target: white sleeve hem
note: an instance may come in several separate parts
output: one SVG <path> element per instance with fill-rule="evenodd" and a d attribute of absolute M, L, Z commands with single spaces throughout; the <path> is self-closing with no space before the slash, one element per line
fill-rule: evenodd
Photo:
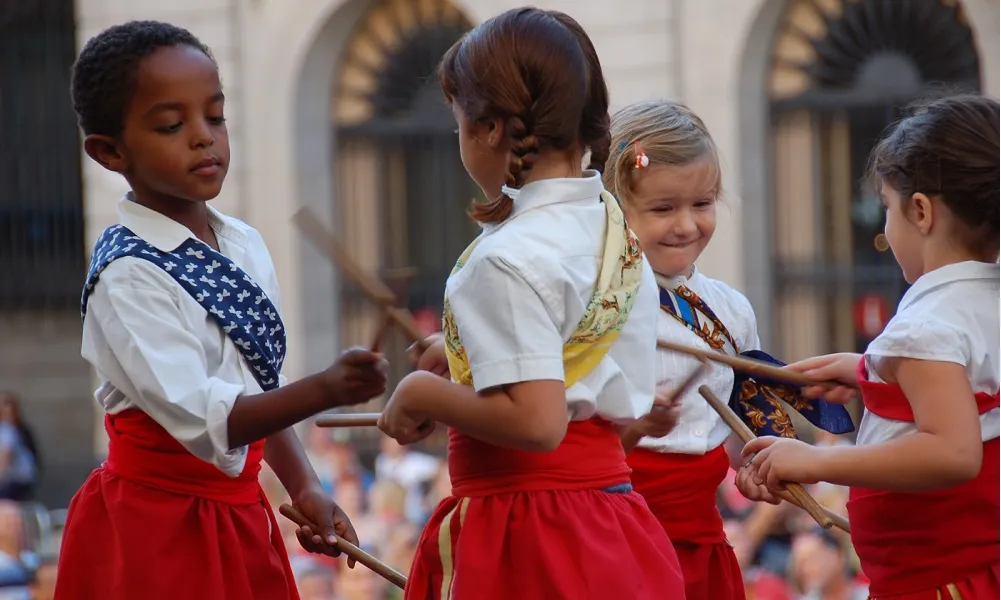
<path fill-rule="evenodd" d="M 207 432 L 212 448 L 212 456 L 210 462 L 216 466 L 228 476 L 234 478 L 240 475 L 245 467 L 248 450 L 246 446 L 230 449 L 228 439 L 228 418 L 238 397 L 245 392 L 244 386 L 230 383 L 216 379 L 212 379 L 208 392 L 210 400 L 207 408 L 206 423 Z"/>
<path fill-rule="evenodd" d="M 932 352 L 925 352 L 914 350 L 894 348 L 880 349 L 866 349 L 865 356 L 870 356 L 884 358 L 898 358 L 920 360 L 934 362 L 942 362 L 958 364 L 965 367 L 966 363 L 963 357 L 953 355 L 949 356 Z"/>
<path fill-rule="evenodd" d="M 531 381 L 550 380 L 565 381 L 563 356 L 547 355 L 525 355 L 507 359 L 501 359 L 486 362 L 470 367 L 476 392 L 508 384 Z"/>

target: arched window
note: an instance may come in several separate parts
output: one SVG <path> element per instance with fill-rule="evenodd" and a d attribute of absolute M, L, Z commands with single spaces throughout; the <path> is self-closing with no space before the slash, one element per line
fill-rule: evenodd
<path fill-rule="evenodd" d="M 774 41 L 769 86 L 771 105 L 772 203 L 775 310 L 775 338 L 783 355 L 793 359 L 834 350 L 863 349 L 881 329 L 907 287 L 882 234 L 885 219 L 871 187 L 862 181 L 869 152 L 884 130 L 899 116 L 901 107 L 940 88 L 969 92 L 980 91 L 979 62 L 971 33 L 958 0 L 792 0 Z"/>

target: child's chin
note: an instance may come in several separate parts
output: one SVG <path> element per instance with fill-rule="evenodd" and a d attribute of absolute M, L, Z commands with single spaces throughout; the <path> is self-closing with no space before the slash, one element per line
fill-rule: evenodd
<path fill-rule="evenodd" d="M 190 190 L 184 197 L 191 202 L 207 202 L 216 198 L 221 193 L 221 185 L 194 190 Z"/>
<path fill-rule="evenodd" d="M 668 276 L 674 276 L 689 273 L 694 260 L 690 252 L 683 252 L 672 251 L 663 253 L 670 256 L 661 255 L 655 264 L 652 260 L 651 265 L 657 273 Z"/>

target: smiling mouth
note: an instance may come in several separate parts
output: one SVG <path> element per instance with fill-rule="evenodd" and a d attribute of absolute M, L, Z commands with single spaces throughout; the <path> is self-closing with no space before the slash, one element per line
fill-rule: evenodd
<path fill-rule="evenodd" d="M 674 249 L 680 249 L 687 248 L 695 244 L 696 240 L 692 241 L 678 244 L 670 244 L 666 243 L 662 244 L 663 246 Z"/>

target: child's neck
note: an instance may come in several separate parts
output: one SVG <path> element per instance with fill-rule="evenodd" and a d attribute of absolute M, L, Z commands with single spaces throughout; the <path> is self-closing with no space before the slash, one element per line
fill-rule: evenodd
<path fill-rule="evenodd" d="M 134 191 L 133 193 L 136 203 L 155 211 L 186 227 L 199 239 L 213 248 L 219 250 L 218 241 L 214 232 L 209 223 L 209 212 L 206 202 L 189 201 L 150 194 L 140 194 Z"/>
<path fill-rule="evenodd" d="M 978 255 L 968 249 L 956 244 L 929 240 L 923 250 L 923 274 L 953 264 L 970 261 L 987 262 L 996 262 L 998 258 L 996 250 L 992 256 L 986 256 Z"/>
<path fill-rule="evenodd" d="M 582 176 L 581 157 L 574 152 L 545 149 L 539 153 L 525 179 L 524 184 L 546 179 L 563 178 L 578 178 Z"/>

